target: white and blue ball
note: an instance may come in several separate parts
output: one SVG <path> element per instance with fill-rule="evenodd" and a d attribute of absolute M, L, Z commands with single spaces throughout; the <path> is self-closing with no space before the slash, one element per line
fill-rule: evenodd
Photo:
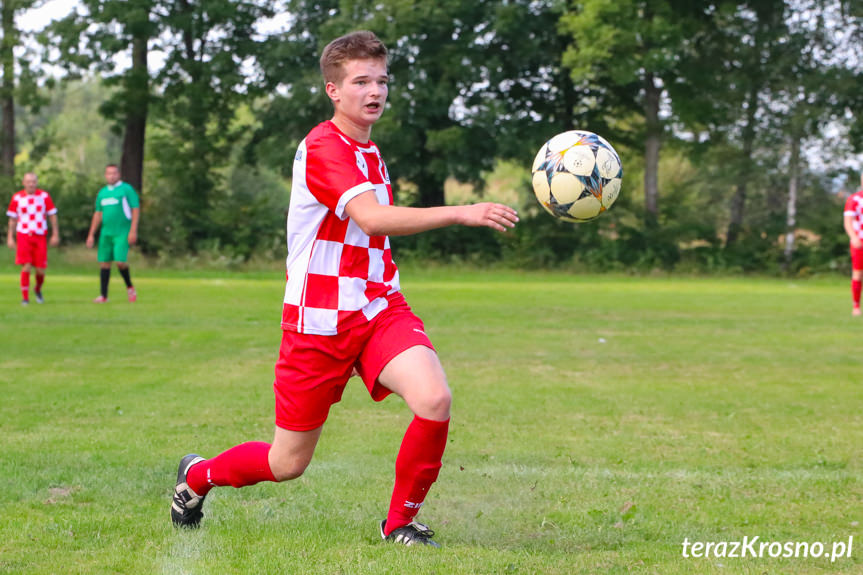
<path fill-rule="evenodd" d="M 544 144 L 535 158 L 532 169 L 534 193 L 541 204 L 551 215 L 563 220 L 573 222 L 584 222 L 592 220 L 611 207 L 619 195 L 623 172 L 620 158 L 612 146 L 603 138 L 591 132 L 580 130 L 573 130 L 556 135 Z"/>

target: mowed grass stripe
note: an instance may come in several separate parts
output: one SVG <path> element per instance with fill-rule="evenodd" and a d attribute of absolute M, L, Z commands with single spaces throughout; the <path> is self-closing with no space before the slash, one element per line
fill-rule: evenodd
<path fill-rule="evenodd" d="M 375 404 L 356 380 L 332 411 L 315 459 L 304 477 L 288 484 L 217 490 L 208 499 L 203 529 L 190 533 L 173 531 L 167 515 L 176 462 L 189 450 L 211 456 L 239 442 L 272 438 L 272 368 L 278 351 L 283 275 L 194 279 L 150 270 L 136 275 L 140 302 L 129 305 L 115 276 L 108 306 L 93 306 L 97 276 L 49 275 L 44 306 L 19 307 L 16 274 L 0 275 L 0 526 L 0 573 L 858 573 L 862 567 L 859 552 L 833 563 L 823 559 L 683 559 L 682 539 L 716 541 L 758 536 L 763 540 L 832 542 L 860 536 L 862 436 L 859 339 L 863 323 L 851 319 L 846 280 L 794 282 L 763 279 L 643 278 L 435 269 L 403 271 L 403 289 L 441 354 L 455 397 L 451 435 L 442 473 L 420 518 L 434 527 L 446 549 L 436 554 L 381 545 L 375 525 L 386 511 L 396 450 L 411 415 L 397 399 Z"/>

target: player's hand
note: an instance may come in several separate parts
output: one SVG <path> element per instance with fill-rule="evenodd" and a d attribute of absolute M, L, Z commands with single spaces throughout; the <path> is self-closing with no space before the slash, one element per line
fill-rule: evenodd
<path fill-rule="evenodd" d="M 506 231 L 507 228 L 513 228 L 519 220 L 517 213 L 513 208 L 502 204 L 487 202 L 464 206 L 463 219 L 462 223 L 467 226 L 476 227 L 489 227 L 501 231 Z"/>
<path fill-rule="evenodd" d="M 134 231 L 130 231 L 128 235 L 128 241 L 129 245 L 135 245 L 137 241 L 137 233 Z"/>
<path fill-rule="evenodd" d="M 862 240 L 858 237 L 852 237 L 850 242 L 852 247 L 855 249 L 860 249 L 863 245 L 863 240 Z"/>
<path fill-rule="evenodd" d="M 53 233 L 50 241 L 50 245 L 55 247 L 59 246 L 60 240 L 58 235 Z"/>
<path fill-rule="evenodd" d="M 16 248 L 16 241 L 11 237 L 7 237 L 7 245 L 10 249 L 15 250 Z"/>
<path fill-rule="evenodd" d="M 94 239 L 92 235 L 88 235 L 86 242 L 86 247 L 89 248 L 93 248 L 94 244 Z"/>

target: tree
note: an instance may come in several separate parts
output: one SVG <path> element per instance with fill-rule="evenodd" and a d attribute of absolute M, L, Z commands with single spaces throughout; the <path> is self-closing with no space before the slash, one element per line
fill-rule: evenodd
<path fill-rule="evenodd" d="M 444 183 L 449 176 L 481 186 L 481 176 L 499 157 L 531 158 L 544 139 L 571 126 L 577 99 L 572 83 L 559 62 L 564 43 L 557 31 L 557 3 L 520 0 L 510 2 L 445 0 L 321 1 L 293 0 L 286 7 L 294 17 L 290 27 L 263 63 L 270 81 L 284 95 L 272 98 L 262 109 L 261 126 L 252 143 L 265 158 L 271 150 L 293 149 L 308 130 L 332 112 L 316 62 L 324 46 L 335 37 L 361 27 L 374 31 L 388 47 L 391 80 L 388 109 L 374 130 L 373 139 L 384 149 L 397 192 L 405 181 L 417 192 L 412 201 L 423 206 L 444 204 Z"/>
<path fill-rule="evenodd" d="M 703 5 L 679 0 L 625 0 L 614 2 L 603 0 L 587 0 L 573 3 L 573 9 L 561 17 L 561 27 L 573 39 L 564 56 L 564 64 L 569 68 L 576 83 L 586 82 L 605 87 L 599 93 L 594 105 L 612 119 L 612 138 L 635 143 L 640 142 L 644 150 L 645 169 L 644 178 L 645 208 L 648 223 L 656 222 L 659 212 L 658 168 L 660 153 L 669 119 L 662 117 L 664 104 L 667 112 L 674 115 L 674 101 L 670 98 L 669 90 L 680 90 L 689 80 L 682 72 L 682 67 L 693 45 L 710 25 L 710 18 Z"/>
<path fill-rule="evenodd" d="M 232 125 L 236 108 L 242 101 L 255 97 L 258 83 L 248 70 L 263 53 L 266 38 L 256 33 L 256 22 L 274 14 L 275 0 L 130 0 L 123 2 L 108 0 L 83 0 L 85 10 L 71 15 L 53 27 L 53 38 L 60 46 L 63 64 L 71 71 L 78 73 L 93 71 L 103 74 L 111 95 L 102 108 L 103 113 L 123 135 L 122 167 L 124 176 L 133 186 L 142 187 L 146 134 L 149 119 L 159 129 L 153 150 L 162 179 L 170 182 L 176 195 L 174 204 L 191 248 L 207 236 L 209 210 L 218 179 L 217 170 L 227 161 L 231 145 L 239 135 Z M 155 45 L 163 53 L 165 63 L 157 70 L 149 70 L 148 55 Z M 118 65 L 118 54 L 128 55 L 132 64 L 126 67 Z"/>
<path fill-rule="evenodd" d="M 124 138 L 120 165 L 123 178 L 138 190 L 142 190 L 145 135 L 150 102 L 152 98 L 148 65 L 149 46 L 160 28 L 155 15 L 159 0 L 129 0 L 122 2 L 107 0 L 81 0 L 83 10 L 77 11 L 53 24 L 45 36 L 45 43 L 59 47 L 57 63 L 63 65 L 74 77 L 94 71 L 101 75 L 106 89 L 110 95 L 103 103 L 101 110 L 103 115 Z M 127 55 L 131 65 L 126 65 L 120 55 Z"/>
<path fill-rule="evenodd" d="M 41 101 L 37 96 L 35 76 L 29 57 L 29 51 L 25 49 L 23 55 L 16 57 L 15 50 L 21 47 L 22 35 L 15 22 L 16 15 L 32 7 L 37 0 L 3 0 L 0 4 L 0 26 L 2 26 L 2 40 L 0 40 L 0 67 L 2 67 L 2 82 L 0 82 L 0 119 L 2 119 L 2 135 L 0 135 L 0 175 L 14 181 L 15 175 L 16 137 L 15 118 L 15 106 L 16 96 L 25 95 L 31 106 L 38 106 Z"/>
<path fill-rule="evenodd" d="M 163 133 L 153 148 L 162 175 L 175 189 L 175 207 L 191 248 L 208 237 L 209 211 L 219 179 L 218 171 L 229 159 L 232 146 L 241 134 L 234 121 L 238 105 L 260 94 L 258 81 L 245 68 L 258 60 L 266 49 L 266 38 L 256 33 L 255 24 L 261 19 L 273 15 L 274 2 L 270 0 L 243 1 L 227 0 L 180 0 L 165 4 L 159 17 L 163 32 L 160 44 L 167 57 L 154 82 L 163 92 L 156 103 L 156 123 Z"/>

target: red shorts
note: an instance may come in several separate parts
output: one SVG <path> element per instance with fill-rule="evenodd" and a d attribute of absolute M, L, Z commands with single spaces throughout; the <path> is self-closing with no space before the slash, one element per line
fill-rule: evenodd
<path fill-rule="evenodd" d="M 863 247 L 855 249 L 852 245 L 850 251 L 852 262 L 852 269 L 856 271 L 863 270 Z"/>
<path fill-rule="evenodd" d="M 16 238 L 17 245 L 16 258 L 16 265 L 21 265 L 30 264 L 37 268 L 43 269 L 47 267 L 47 235 L 25 234 L 18 232 Z"/>
<path fill-rule="evenodd" d="M 275 400 L 276 426 L 287 430 L 304 431 L 315 429 L 326 421 L 331 405 L 339 401 L 355 366 L 373 400 L 380 401 L 392 392 L 379 383 L 378 376 L 386 365 L 401 352 L 418 345 L 435 349 L 424 331 L 423 324 L 402 298 L 377 315 L 372 321 L 333 336 L 315 335 L 284 331 L 278 360 L 275 367 Z"/>

